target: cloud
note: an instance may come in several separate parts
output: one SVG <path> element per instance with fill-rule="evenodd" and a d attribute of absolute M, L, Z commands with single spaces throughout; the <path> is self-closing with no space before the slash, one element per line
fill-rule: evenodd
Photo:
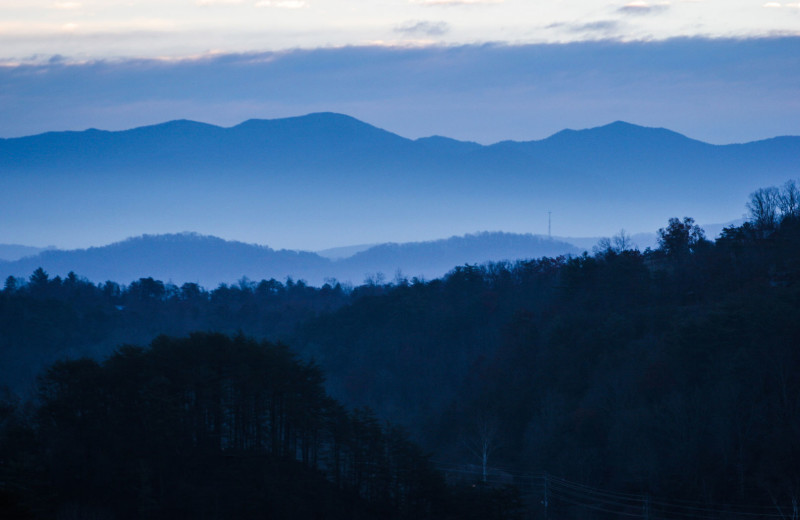
<path fill-rule="evenodd" d="M 257 7 L 278 8 L 289 9 L 300 9 L 308 7 L 308 3 L 304 1 L 300 0 L 261 0 L 254 5 Z"/>
<path fill-rule="evenodd" d="M 441 36 L 449 32 L 450 28 L 446 22 L 414 21 L 408 21 L 395 27 L 394 31 L 398 33 L 412 35 L 416 35 L 420 34 L 430 36 Z"/>
<path fill-rule="evenodd" d="M 601 39 L 606 40 L 616 40 L 623 32 L 627 23 L 617 20 L 596 20 L 596 21 L 584 23 L 560 22 L 552 23 L 544 26 L 544 29 L 556 31 L 561 34 L 576 35 L 583 40 L 589 41 Z"/>
<path fill-rule="evenodd" d="M 638 1 L 633 1 L 619 8 L 618 12 L 625 14 L 642 15 L 653 14 L 665 11 L 670 7 L 669 1 L 656 4 L 651 4 L 645 1 L 637 0 Z"/>
<path fill-rule="evenodd" d="M 620 22 L 613 20 L 601 20 L 582 24 L 566 25 L 566 28 L 571 32 L 578 33 L 595 32 L 607 34 L 617 31 L 621 26 Z"/>
<path fill-rule="evenodd" d="M 768 2 L 762 5 L 764 6 L 761 7 L 768 8 L 780 8 L 781 6 L 782 5 L 778 2 Z"/>

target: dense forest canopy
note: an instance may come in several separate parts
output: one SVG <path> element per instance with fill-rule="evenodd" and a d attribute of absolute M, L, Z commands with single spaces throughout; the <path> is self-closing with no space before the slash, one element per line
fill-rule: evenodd
<path fill-rule="evenodd" d="M 431 463 L 399 428 L 381 424 L 368 410 L 347 411 L 324 393 L 321 371 L 313 364 L 300 362 L 285 346 L 219 334 L 197 333 L 181 339 L 159 336 L 148 349 L 126 345 L 102 363 L 86 358 L 55 363 L 40 377 L 38 403 L 27 424 L 4 409 L 0 506 L 16 507 L 16 514 L 53 518 L 249 518 L 266 515 L 275 518 L 442 518 L 458 510 Z"/>
<path fill-rule="evenodd" d="M 186 384 L 204 388 L 205 413 L 186 405 L 188 386 L 163 399 L 157 394 L 180 379 L 159 370 L 187 371 L 227 349 L 241 348 L 241 366 L 274 370 L 247 357 L 264 348 L 288 364 L 318 402 L 307 419 L 327 417 L 330 403 L 347 420 L 378 425 L 387 419 L 403 426 L 448 475 L 469 473 L 477 482 L 514 484 L 522 495 L 506 497 L 511 505 L 521 497 L 529 514 L 602 519 L 641 514 L 645 505 L 651 518 L 776 518 L 792 515 L 792 504 L 800 500 L 800 201 L 795 182 L 756 191 L 748 203 L 750 218 L 743 225 L 727 228 L 715 242 L 709 241 L 690 217 L 671 219 L 659 232 L 659 248 L 635 251 L 624 233 L 601 242 L 590 255 L 459 266 L 442 279 L 378 281 L 351 290 L 332 283 L 316 289 L 296 280 L 249 282 L 207 290 L 191 283 L 178 287 L 148 278 L 123 286 L 110 282 L 94 285 L 73 274 L 62 279 L 38 270 L 27 280 L 8 278 L 0 295 L 0 360 L 8 390 L 3 410 L 3 442 L 62 442 L 43 418 L 67 396 L 84 399 L 90 416 L 97 405 L 151 388 L 155 401 L 137 401 L 133 409 L 157 412 L 157 404 L 183 410 L 135 427 L 161 428 L 188 441 L 174 442 L 219 454 L 251 449 L 270 457 L 291 453 L 299 471 L 327 470 L 326 486 L 356 494 L 367 512 L 379 507 L 443 516 L 454 510 L 453 494 L 433 485 L 431 494 L 399 499 L 381 483 L 337 487 L 324 428 L 311 435 L 293 417 L 287 448 L 265 442 L 273 433 L 268 400 L 252 401 L 271 381 L 224 379 L 226 392 L 185 378 Z M 75 376 L 75 392 L 57 382 L 65 375 Z M 422 461 L 425 482 L 435 482 L 435 472 Z M 72 422 L 56 431 L 80 438 Z M 512 508 L 490 510 L 502 517 L 519 512 Z M 146 349 L 118 345 L 149 343 L 167 333 Z M 365 418 L 345 409 L 374 410 Z M 382 436 L 392 438 L 393 427 L 379 427 Z M 169 344 L 173 357 L 157 357 Z M 117 409 L 108 419 L 124 424 Z M 49 366 L 35 385 L 31 376 Z M 541 506 L 549 488 L 548 512 Z M 236 396 L 252 399 L 244 408 Z M 198 329 L 216 333 L 189 335 Z M 161 469 L 140 470 L 152 476 Z"/>

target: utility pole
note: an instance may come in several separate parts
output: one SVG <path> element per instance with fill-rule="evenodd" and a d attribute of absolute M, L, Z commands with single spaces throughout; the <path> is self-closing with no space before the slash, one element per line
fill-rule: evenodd
<path fill-rule="evenodd" d="M 546 471 L 544 474 L 544 491 L 543 495 L 544 515 L 545 520 L 548 520 L 548 508 L 549 504 L 548 489 L 548 475 Z"/>

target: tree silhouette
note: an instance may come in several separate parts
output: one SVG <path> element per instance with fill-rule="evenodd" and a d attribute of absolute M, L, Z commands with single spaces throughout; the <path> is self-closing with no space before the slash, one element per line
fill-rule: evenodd
<path fill-rule="evenodd" d="M 198 333 L 182 338 L 160 336 L 147 348 L 124 346 L 102 364 L 90 359 L 57 362 L 41 377 L 36 422 L 37 437 L 41 443 L 38 456 L 53 497 L 48 504 L 50 515 L 84 514 L 115 515 L 120 518 L 172 518 L 180 516 L 215 518 L 245 517 L 270 513 L 279 519 L 315 516 L 425 518 L 435 502 L 445 499 L 435 472 L 426 457 L 392 427 L 383 427 L 369 410 L 347 412 L 324 393 L 322 372 L 312 363 L 299 361 L 286 346 L 256 341 L 239 334 L 233 338 L 219 334 Z"/>
<path fill-rule="evenodd" d="M 700 227 L 696 225 L 694 219 L 690 217 L 684 217 L 683 220 L 676 218 L 670 218 L 667 227 L 658 229 L 658 237 L 659 249 L 668 257 L 673 258 L 684 259 L 694 252 L 698 246 L 706 242 L 704 231 Z"/>

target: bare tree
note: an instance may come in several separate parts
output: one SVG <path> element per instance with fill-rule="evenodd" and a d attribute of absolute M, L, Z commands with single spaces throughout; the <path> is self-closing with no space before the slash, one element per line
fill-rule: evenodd
<path fill-rule="evenodd" d="M 492 455 L 500 446 L 500 431 L 496 417 L 488 413 L 481 413 L 476 416 L 471 428 L 463 438 L 463 443 L 471 453 L 479 459 L 481 467 L 482 482 L 487 482 L 489 460 Z"/>
<path fill-rule="evenodd" d="M 778 226 L 780 192 L 777 188 L 773 187 L 759 189 L 750 195 L 750 201 L 746 204 L 750 214 L 750 219 L 758 231 L 764 233 L 774 230 Z"/>
<path fill-rule="evenodd" d="M 626 233 L 624 229 L 621 229 L 619 233 L 610 238 L 606 237 L 600 239 L 597 244 L 593 249 L 594 254 L 603 254 L 611 252 L 618 253 L 636 248 L 636 246 L 633 242 L 630 235 Z"/>
<path fill-rule="evenodd" d="M 795 180 L 788 180 L 783 186 L 778 195 L 778 206 L 783 217 L 796 217 L 800 216 L 800 191 Z"/>
<path fill-rule="evenodd" d="M 612 237 L 612 241 L 615 249 L 619 252 L 630 250 L 636 248 L 636 246 L 633 242 L 630 235 L 626 233 L 624 229 L 620 229 L 619 233 Z"/>

